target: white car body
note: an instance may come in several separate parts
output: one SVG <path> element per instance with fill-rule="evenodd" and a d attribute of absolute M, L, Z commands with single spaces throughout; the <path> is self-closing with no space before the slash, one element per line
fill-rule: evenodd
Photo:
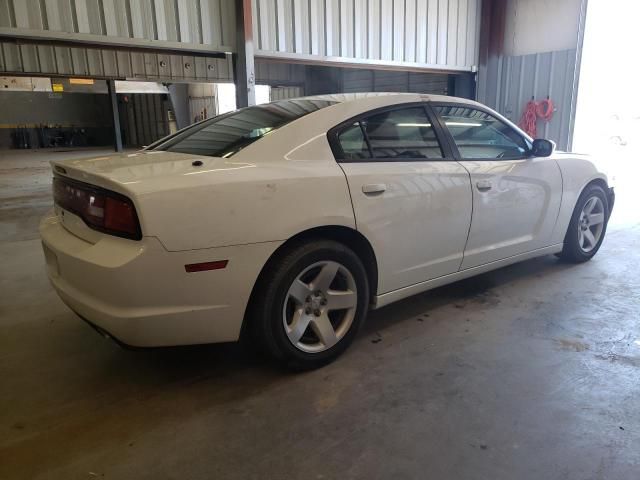
<path fill-rule="evenodd" d="M 319 97 L 338 102 L 314 112 L 269 133 L 227 159 L 161 151 L 151 151 L 53 163 L 55 174 L 120 193 L 132 200 L 139 217 L 142 239 L 133 240 L 105 234 L 88 227 L 81 218 L 59 207 L 42 221 L 40 229 L 51 282 L 64 302 L 82 317 L 125 344 L 145 347 L 234 341 L 239 339 L 252 290 L 262 269 L 277 249 L 290 239 L 313 230 L 351 232 L 369 244 L 375 258 L 364 256 L 374 274 L 373 309 L 432 288 L 536 256 L 560 252 L 576 201 L 587 184 L 596 180 L 606 186 L 607 177 L 585 156 L 556 152 L 547 158 L 471 161 L 453 160 L 337 163 L 326 132 L 345 120 L 380 107 L 423 102 L 444 102 L 482 107 L 470 100 L 417 94 L 354 94 Z M 226 268 L 188 273 L 184 265 L 227 260 Z M 362 192 L 384 186 L 380 194 Z M 496 115 L 526 137 L 511 123 Z"/>

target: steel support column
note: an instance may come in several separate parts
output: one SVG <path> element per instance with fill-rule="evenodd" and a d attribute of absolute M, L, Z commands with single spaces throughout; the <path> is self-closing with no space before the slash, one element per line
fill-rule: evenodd
<path fill-rule="evenodd" d="M 254 48 L 252 34 L 252 4 L 251 0 L 235 0 L 236 14 L 237 53 L 233 53 L 234 79 L 236 90 L 236 104 L 238 108 L 251 105 L 255 105 L 255 81 Z"/>
<path fill-rule="evenodd" d="M 107 86 L 111 110 L 114 133 L 114 147 L 116 152 L 120 152 L 123 150 L 122 139 L 118 106 L 117 97 L 115 87 L 115 80 L 107 80 Z"/>

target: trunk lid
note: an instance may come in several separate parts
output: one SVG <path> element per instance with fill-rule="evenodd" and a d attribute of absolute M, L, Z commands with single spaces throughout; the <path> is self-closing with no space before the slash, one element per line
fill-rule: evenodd
<path fill-rule="evenodd" d="M 226 158 L 209 157 L 163 151 L 140 151 L 135 153 L 117 154 L 93 158 L 64 160 L 51 162 L 54 173 L 121 193 L 125 195 L 138 194 L 169 188 L 173 185 L 180 183 L 180 179 L 197 171 L 213 171 L 224 168 L 229 162 Z"/>
<path fill-rule="evenodd" d="M 144 222 L 141 204 L 144 194 L 178 189 L 200 183 L 209 182 L 219 176 L 217 172 L 238 168 L 238 163 L 222 158 L 161 151 L 141 151 L 136 153 L 117 154 L 99 157 L 56 161 L 51 161 L 53 172 L 57 175 L 111 191 L 123 195 L 132 201 L 136 209 L 138 218 L 144 230 Z M 96 243 L 107 234 L 91 228 L 78 216 L 55 204 L 55 211 L 65 228 L 77 236 L 91 243 Z M 205 173 L 208 175 L 193 175 L 196 173 Z"/>

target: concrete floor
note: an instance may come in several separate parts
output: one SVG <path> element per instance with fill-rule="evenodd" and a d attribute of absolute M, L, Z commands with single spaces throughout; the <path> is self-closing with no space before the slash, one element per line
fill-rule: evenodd
<path fill-rule="evenodd" d="M 53 153 L 0 152 L 0 402 L 0 479 L 85 478 L 261 478 L 626 479 L 639 478 L 640 467 L 640 213 L 631 175 L 618 188 L 618 202 L 604 247 L 592 262 L 577 266 L 560 263 L 554 256 L 536 259 L 424 294 L 372 313 L 362 334 L 339 361 L 318 371 L 295 375 L 282 372 L 233 344 L 130 352 L 102 339 L 71 313 L 56 297 L 45 278 L 44 262 L 35 230 L 36 219 L 49 204 L 49 174 L 43 162 Z"/>

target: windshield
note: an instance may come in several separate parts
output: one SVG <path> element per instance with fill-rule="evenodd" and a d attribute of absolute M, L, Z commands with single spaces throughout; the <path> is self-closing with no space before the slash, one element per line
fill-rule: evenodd
<path fill-rule="evenodd" d="M 206 120 L 181 131 L 151 146 L 151 150 L 157 150 L 227 158 L 276 129 L 303 116 L 336 103 L 323 100 L 298 99 L 279 101 L 261 105 L 248 107 Z"/>

